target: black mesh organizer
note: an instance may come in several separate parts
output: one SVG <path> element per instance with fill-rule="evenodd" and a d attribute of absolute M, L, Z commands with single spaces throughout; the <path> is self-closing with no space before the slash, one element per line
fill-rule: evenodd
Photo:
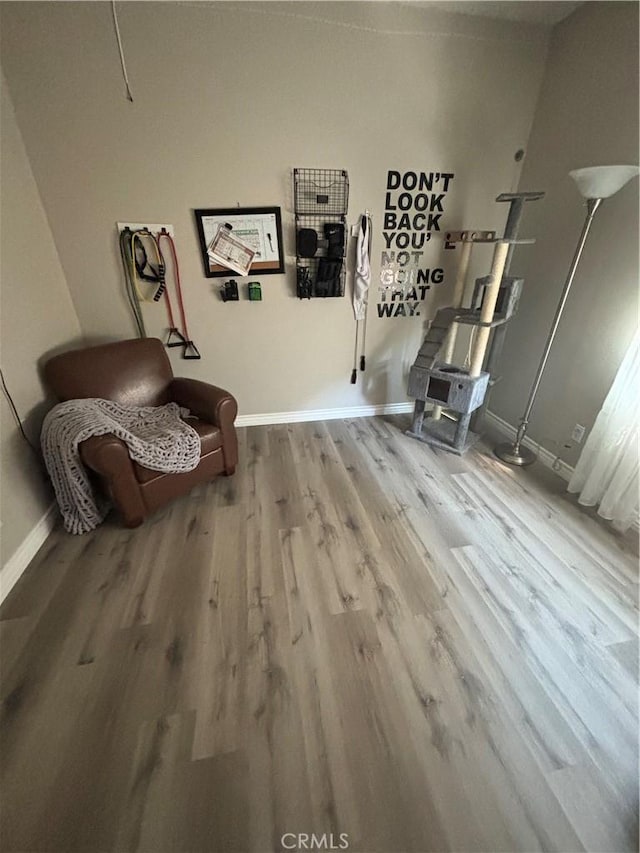
<path fill-rule="evenodd" d="M 300 298 L 320 298 L 344 296 L 346 271 L 347 221 L 349 184 L 347 171 L 341 170 L 319 169 L 296 169 L 294 171 L 294 202 L 296 218 L 297 292 Z"/>

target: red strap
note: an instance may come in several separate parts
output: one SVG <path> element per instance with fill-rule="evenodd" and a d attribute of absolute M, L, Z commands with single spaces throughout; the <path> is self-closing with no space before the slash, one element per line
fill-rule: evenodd
<path fill-rule="evenodd" d="M 182 330 L 185 340 L 190 340 L 187 325 L 183 301 L 180 276 L 177 254 L 173 239 L 169 233 L 163 231 L 158 234 L 157 241 L 160 248 L 160 242 L 163 237 L 168 239 L 170 244 L 173 262 L 173 268 L 176 294 L 182 322 Z M 171 307 L 170 299 L 168 291 L 168 286 L 165 289 L 165 299 L 170 323 L 172 328 L 176 328 Z M 165 265 L 165 276 L 166 274 L 166 263 Z"/>

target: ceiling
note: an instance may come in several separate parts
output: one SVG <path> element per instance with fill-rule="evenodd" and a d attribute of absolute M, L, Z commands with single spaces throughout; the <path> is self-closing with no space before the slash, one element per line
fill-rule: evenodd
<path fill-rule="evenodd" d="M 451 12 L 489 17 L 521 22 L 545 25 L 551 27 L 568 16 L 583 3 L 565 0 L 451 0 L 420 0 L 411 4 L 426 7 L 434 7 Z"/>

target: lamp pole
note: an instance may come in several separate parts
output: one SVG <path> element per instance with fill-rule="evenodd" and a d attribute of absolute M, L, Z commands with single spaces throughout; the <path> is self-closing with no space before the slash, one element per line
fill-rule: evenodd
<path fill-rule="evenodd" d="M 523 446 L 527 431 L 530 418 L 540 384 L 560 321 L 594 217 L 603 199 L 599 198 L 587 198 L 587 213 L 582 230 L 555 314 L 553 321 L 529 396 L 525 411 L 520 421 L 514 443 L 507 442 L 497 445 L 494 451 L 497 457 L 506 463 L 517 466 L 524 466 L 532 464 L 536 458 L 536 454 L 528 448 Z"/>
<path fill-rule="evenodd" d="M 515 441 L 499 444 L 494 451 L 497 457 L 509 464 L 517 466 L 525 466 L 534 462 L 537 455 L 523 445 L 539 386 L 567 299 L 594 216 L 604 198 L 608 198 L 616 193 L 629 181 L 640 174 L 640 168 L 635 165 L 609 165 L 583 168 L 571 171 L 569 175 L 575 182 L 579 191 L 587 201 L 587 213 L 579 240 L 567 276 L 563 290 L 529 396 L 525 412 L 519 423 Z"/>

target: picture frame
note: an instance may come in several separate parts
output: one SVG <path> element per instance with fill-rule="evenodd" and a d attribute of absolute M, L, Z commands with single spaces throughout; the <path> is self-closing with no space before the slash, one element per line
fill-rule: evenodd
<path fill-rule="evenodd" d="M 284 273 L 284 253 L 282 237 L 281 207 L 253 207 L 249 208 L 211 208 L 194 210 L 204 272 L 206 278 L 237 276 L 242 274 L 213 261 L 209 254 L 209 248 L 216 237 L 220 226 L 230 226 L 232 235 L 255 251 L 254 259 L 246 275 L 267 275 Z"/>

